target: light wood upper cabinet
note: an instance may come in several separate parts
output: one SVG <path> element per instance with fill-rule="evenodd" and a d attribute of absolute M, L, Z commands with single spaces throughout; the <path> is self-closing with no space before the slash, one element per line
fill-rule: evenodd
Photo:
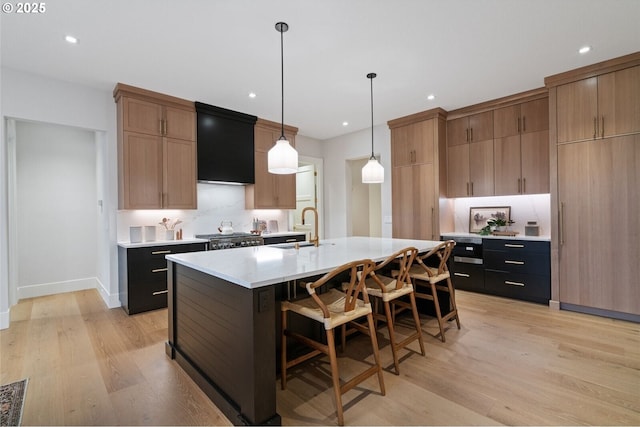
<path fill-rule="evenodd" d="M 494 150 L 493 139 L 477 142 L 469 143 L 469 170 L 470 196 L 489 196 L 494 195 Z"/>
<path fill-rule="evenodd" d="M 196 116 L 193 102 L 121 84 L 117 84 L 114 90 L 114 97 L 117 105 L 118 135 L 118 196 L 120 209 L 197 209 L 196 166 Z"/>
<path fill-rule="evenodd" d="M 471 115 L 447 121 L 447 145 L 450 146 L 474 142 L 481 142 L 487 140 L 493 139 L 493 111 L 488 111 Z"/>
<path fill-rule="evenodd" d="M 254 130 L 255 166 L 255 184 L 245 186 L 245 208 L 250 209 L 296 209 L 296 174 L 282 175 L 268 173 L 268 152 L 279 138 L 281 134 L 281 124 L 258 118 Z M 297 133 L 297 128 L 285 125 L 285 136 L 294 148 L 295 146 L 295 137 Z"/>
<path fill-rule="evenodd" d="M 445 157 L 438 154 L 445 151 L 445 132 L 446 128 L 445 117 L 446 111 L 439 109 L 434 109 L 387 122 L 391 130 L 392 182 L 392 235 L 396 238 L 438 240 L 440 231 L 439 210 L 439 196 L 445 193 Z"/>
<path fill-rule="evenodd" d="M 561 143 L 609 137 L 640 132 L 640 75 L 640 65 L 561 85 L 557 87 L 557 142 Z"/>
<path fill-rule="evenodd" d="M 549 193 L 549 143 L 548 139 L 549 115 L 548 97 L 496 109 L 494 113 L 494 129 L 496 137 L 494 141 L 495 163 L 495 195 L 539 194 L 538 193 Z"/>

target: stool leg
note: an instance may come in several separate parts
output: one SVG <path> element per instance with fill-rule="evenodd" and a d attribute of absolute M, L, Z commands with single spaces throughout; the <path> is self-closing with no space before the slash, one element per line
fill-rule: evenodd
<path fill-rule="evenodd" d="M 455 299 L 455 291 L 454 289 L 450 278 L 447 278 L 447 283 L 449 291 L 452 310 L 455 312 L 455 318 L 457 326 L 458 329 L 462 328 L 461 327 Z"/>
<path fill-rule="evenodd" d="M 374 354 L 374 359 L 378 369 L 378 377 L 380 389 L 383 396 L 386 394 L 384 383 L 383 373 L 382 369 L 378 345 L 376 333 L 374 327 L 373 315 L 370 312 L 367 317 L 370 333 L 371 342 Z"/>
<path fill-rule="evenodd" d="M 391 311 L 389 302 L 384 300 L 384 308 L 387 321 L 387 325 L 389 332 L 389 336 L 394 362 L 395 370 L 395 374 L 399 376 L 399 363 L 397 353 L 397 348 L 395 338 L 395 333 Z M 375 320 L 374 322 L 374 328 L 375 326 Z"/>
<path fill-rule="evenodd" d="M 444 327 L 438 298 L 437 294 L 437 290 L 435 284 L 430 283 L 431 290 L 433 298 L 436 314 L 441 336 L 441 341 L 444 342 L 446 341 Z"/>
<path fill-rule="evenodd" d="M 284 390 L 286 389 L 287 355 L 287 349 L 286 336 L 285 332 L 287 325 L 287 311 L 282 311 L 281 314 L 282 323 L 281 334 L 281 389 Z"/>
<path fill-rule="evenodd" d="M 333 330 L 326 330 L 327 341 L 332 375 L 332 379 L 336 404 L 338 423 L 338 425 L 344 425 L 343 409 L 341 395 L 341 391 L 337 359 L 335 344 L 334 334 Z"/>
<path fill-rule="evenodd" d="M 414 291 L 409 294 L 412 311 L 416 329 L 418 336 L 419 345 L 421 350 L 421 354 L 424 356 L 426 355 L 423 340 L 422 334 L 422 330 L 419 315 L 417 309 L 417 305 Z"/>

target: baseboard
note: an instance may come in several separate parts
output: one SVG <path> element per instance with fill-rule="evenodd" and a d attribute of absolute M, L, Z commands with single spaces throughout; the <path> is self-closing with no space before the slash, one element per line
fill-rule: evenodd
<path fill-rule="evenodd" d="M 46 283 L 19 287 L 17 289 L 18 300 L 67 292 L 71 292 L 81 290 L 97 288 L 98 286 L 98 280 L 94 276 L 89 278 L 84 278 L 67 281 Z"/>
<path fill-rule="evenodd" d="M 549 300 L 549 308 L 553 309 L 554 310 L 560 310 L 560 302 L 555 300 Z"/>
<path fill-rule="evenodd" d="M 632 322 L 636 323 L 640 323 L 640 315 L 629 313 L 620 312 L 609 310 L 564 303 L 560 303 L 560 308 L 564 310 L 578 312 L 586 314 L 594 315 Z"/>
<path fill-rule="evenodd" d="M 106 305 L 110 309 L 119 307 L 123 306 L 122 305 L 119 298 L 119 294 L 110 294 L 99 279 L 96 278 L 97 283 L 96 287 L 101 297 Z"/>

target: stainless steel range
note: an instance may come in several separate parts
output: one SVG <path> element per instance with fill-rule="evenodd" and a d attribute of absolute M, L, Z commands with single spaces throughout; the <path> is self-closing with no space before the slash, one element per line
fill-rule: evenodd
<path fill-rule="evenodd" d="M 209 250 L 215 250 L 264 245 L 263 237 L 249 233 L 236 232 L 232 234 L 223 234 L 219 233 L 213 234 L 199 234 L 195 235 L 196 238 L 207 239 L 209 240 Z"/>

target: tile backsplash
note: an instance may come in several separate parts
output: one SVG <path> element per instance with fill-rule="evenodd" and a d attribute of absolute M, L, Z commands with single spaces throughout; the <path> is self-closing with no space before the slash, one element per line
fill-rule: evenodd
<path fill-rule="evenodd" d="M 129 226 L 157 226 L 156 240 L 164 240 L 163 231 L 164 227 L 159 224 L 163 218 L 169 218 L 172 222 L 178 219 L 182 221 L 176 228 L 183 228 L 183 239 L 191 238 L 196 234 L 205 234 L 216 233 L 221 221 L 226 220 L 232 221 L 234 231 L 247 232 L 251 230 L 253 217 L 263 220 L 278 220 L 279 231 L 288 230 L 288 210 L 245 210 L 245 186 L 217 184 L 209 184 L 197 183 L 198 210 L 120 210 L 117 214 L 117 241 L 129 242 Z"/>
<path fill-rule="evenodd" d="M 551 226 L 550 223 L 550 194 L 538 194 L 536 195 L 504 196 L 465 198 L 460 198 L 454 199 L 454 220 L 455 232 L 469 232 L 469 216 L 471 207 L 486 207 L 511 206 L 511 219 L 515 221 L 511 228 L 516 231 L 521 235 L 525 234 L 524 228 L 528 221 L 536 221 L 539 226 L 539 233 L 542 237 L 550 235 Z"/>

